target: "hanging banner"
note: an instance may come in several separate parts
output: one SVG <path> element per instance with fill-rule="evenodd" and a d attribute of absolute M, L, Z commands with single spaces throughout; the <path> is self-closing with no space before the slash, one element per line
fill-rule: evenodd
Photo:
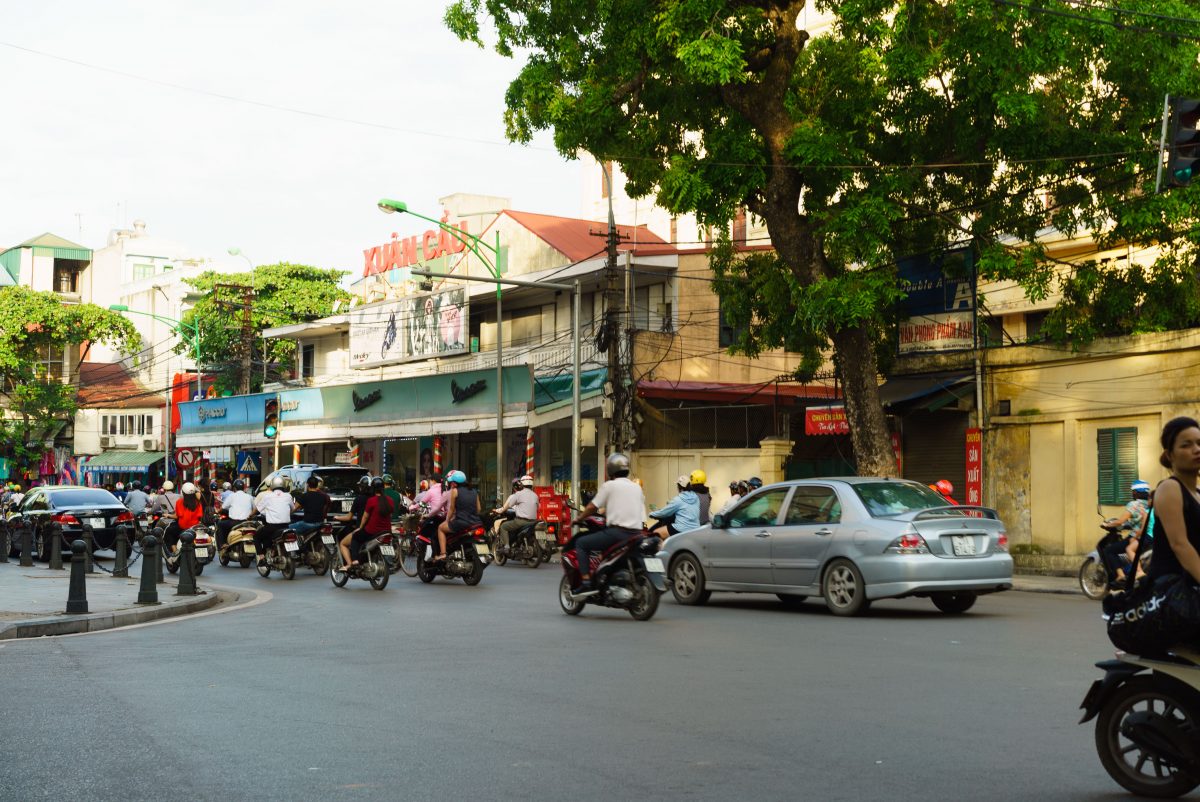
<path fill-rule="evenodd" d="M 975 506 L 982 505 L 982 435 L 980 428 L 971 428 L 966 430 L 965 444 L 966 450 L 966 475 L 965 504 Z"/>
<path fill-rule="evenodd" d="M 467 349 L 468 298 L 463 287 L 438 292 L 418 294 L 398 300 L 358 307 L 350 311 L 350 362 L 352 368 L 368 368 L 397 363 L 465 353 Z"/>
<path fill-rule="evenodd" d="M 809 407 L 805 409 L 805 435 L 844 435 L 849 433 L 849 427 L 844 405 Z"/>

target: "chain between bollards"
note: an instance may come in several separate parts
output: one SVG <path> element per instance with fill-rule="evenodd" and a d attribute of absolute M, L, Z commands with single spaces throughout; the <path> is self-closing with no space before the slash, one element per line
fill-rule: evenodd
<path fill-rule="evenodd" d="M 118 525 L 118 529 L 116 537 L 115 546 L 116 554 L 115 563 L 112 573 L 114 577 L 126 578 L 129 576 L 128 567 L 128 561 L 129 539 L 126 526 Z"/>
<path fill-rule="evenodd" d="M 20 567 L 33 567 L 32 550 L 32 533 L 27 523 L 22 520 L 21 527 L 21 544 Z"/>
<path fill-rule="evenodd" d="M 86 594 L 86 584 L 85 571 L 87 559 L 87 546 L 83 540 L 76 540 L 71 544 L 72 552 L 72 563 L 66 612 L 70 614 L 87 613 L 89 609 Z"/>
<path fill-rule="evenodd" d="M 180 552 L 178 556 L 180 568 L 179 578 L 176 595 L 198 595 L 194 573 L 195 558 L 194 553 L 194 539 L 196 534 L 189 528 L 180 534 Z"/>
<path fill-rule="evenodd" d="M 56 570 L 63 570 L 62 539 L 62 524 L 55 522 L 49 527 L 50 531 L 50 554 L 49 569 Z"/>
<path fill-rule="evenodd" d="M 160 604 L 155 579 L 155 571 L 152 566 L 156 564 L 161 564 L 157 554 L 158 541 L 153 534 L 145 536 L 142 540 L 143 554 L 145 559 L 141 576 L 137 604 Z"/>

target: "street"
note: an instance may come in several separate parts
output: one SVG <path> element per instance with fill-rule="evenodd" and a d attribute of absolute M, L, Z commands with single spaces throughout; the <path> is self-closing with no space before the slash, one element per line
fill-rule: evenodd
<path fill-rule="evenodd" d="M 708 799 L 1101 799 L 1122 797 L 1097 764 L 1089 728 L 1076 726 L 1078 703 L 1096 672 L 1090 664 L 1111 654 L 1094 604 L 1078 597 L 1013 592 L 985 598 L 965 617 L 947 617 L 924 600 L 879 603 L 864 620 L 835 619 L 816 601 L 789 612 L 770 599 L 717 594 L 706 608 L 682 608 L 667 597 L 653 621 L 638 624 L 620 610 L 588 610 L 570 619 L 556 605 L 557 566 L 491 568 L 477 589 L 439 579 L 430 587 L 400 575 L 381 593 L 356 580 L 343 590 L 307 573 L 290 583 L 234 568 L 206 571 L 205 581 L 272 592 L 273 599 L 248 609 L 93 635 L 6 643 L 0 650 L 7 688 L 0 779 L 4 799 L 430 799 L 455 797 L 557 799 L 703 798 Z"/>

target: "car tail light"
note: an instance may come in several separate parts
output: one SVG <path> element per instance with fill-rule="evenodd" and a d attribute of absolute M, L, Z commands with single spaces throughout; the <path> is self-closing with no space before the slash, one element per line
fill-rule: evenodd
<path fill-rule="evenodd" d="M 997 542 L 997 549 L 1006 553 L 1009 549 L 1009 544 L 1006 532 L 1002 531 L 998 533 Z"/>
<path fill-rule="evenodd" d="M 923 554 L 930 553 L 927 544 L 923 537 L 915 532 L 906 532 L 898 537 L 887 547 L 886 551 L 898 554 Z"/>
<path fill-rule="evenodd" d="M 117 515 L 115 522 L 118 523 L 130 523 L 134 521 L 134 515 L 129 511 L 123 511 Z"/>
<path fill-rule="evenodd" d="M 52 521 L 61 525 L 72 525 L 79 526 L 80 522 L 78 518 L 71 514 L 67 513 L 58 513 L 51 516 Z"/>

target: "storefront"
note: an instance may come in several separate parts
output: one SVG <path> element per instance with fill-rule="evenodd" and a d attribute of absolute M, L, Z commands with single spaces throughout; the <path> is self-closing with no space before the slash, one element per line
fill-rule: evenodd
<path fill-rule="evenodd" d="M 154 485 L 161 481 L 164 458 L 163 453 L 129 450 L 110 450 L 89 459 L 82 464 L 83 483 L 89 486 L 104 486 L 118 483 L 127 484 L 136 479 Z"/>

